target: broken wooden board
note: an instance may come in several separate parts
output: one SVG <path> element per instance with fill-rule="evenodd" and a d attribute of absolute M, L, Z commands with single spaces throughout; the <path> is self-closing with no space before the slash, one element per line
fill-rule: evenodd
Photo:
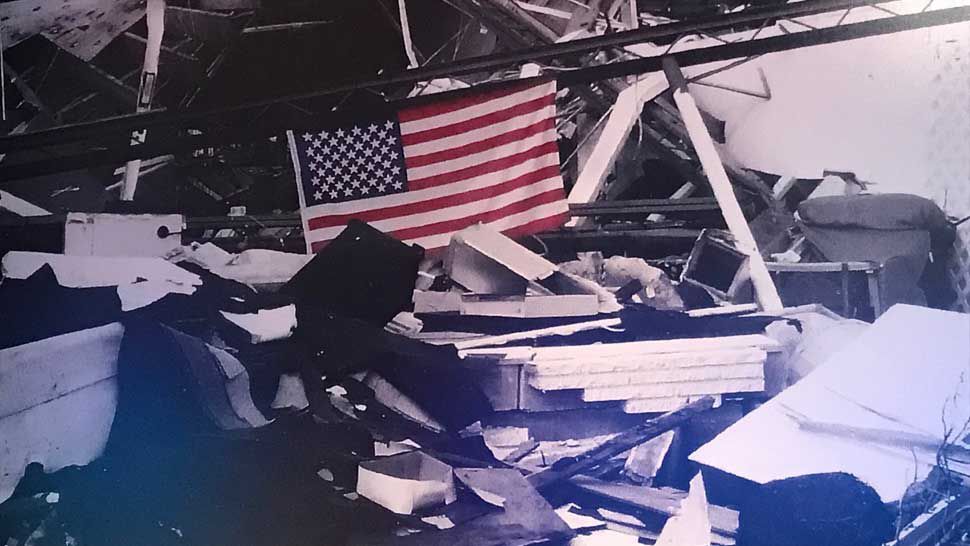
<path fill-rule="evenodd" d="M 586 389 L 618 387 L 641 385 L 670 385 L 674 384 L 763 377 L 764 367 L 763 362 L 758 362 L 718 365 L 700 366 L 684 369 L 667 369 L 642 372 L 600 373 L 577 375 L 538 376 L 532 375 L 528 380 L 530 385 L 541 390 Z"/>
<path fill-rule="evenodd" d="M 760 392 L 764 390 L 764 377 L 759 377 L 731 379 L 676 383 L 636 385 L 617 387 L 588 388 L 583 390 L 582 400 L 589 402 L 664 397 L 696 396 L 750 392 Z"/>
<path fill-rule="evenodd" d="M 656 488 L 606 482 L 583 476 L 578 476 L 570 479 L 570 484 L 578 490 L 619 503 L 630 508 L 670 516 L 676 514 L 680 507 L 680 503 L 687 496 L 686 492 L 670 488 Z M 735 510 L 711 504 L 708 509 L 713 533 L 733 538 L 737 533 L 739 513 Z"/>
<path fill-rule="evenodd" d="M 621 373 L 636 373 L 675 370 L 698 367 L 764 362 L 767 352 L 757 345 L 744 345 L 744 341 L 760 342 L 757 338 L 762 336 L 731 336 L 722 338 L 706 338 L 723 340 L 726 348 L 722 350 L 706 348 L 702 342 L 697 351 L 686 351 L 678 348 L 676 352 L 653 352 L 664 350 L 665 346 L 653 341 L 641 342 L 631 342 L 642 344 L 637 349 L 644 350 L 619 353 L 609 353 L 606 346 L 570 346 L 574 355 L 551 354 L 543 349 L 537 349 L 528 366 L 529 374 L 537 377 Z M 732 337 L 744 337 L 746 340 L 732 340 Z M 731 348 L 732 343 L 737 343 L 736 348 Z M 703 342 L 704 337 L 697 340 Z"/>

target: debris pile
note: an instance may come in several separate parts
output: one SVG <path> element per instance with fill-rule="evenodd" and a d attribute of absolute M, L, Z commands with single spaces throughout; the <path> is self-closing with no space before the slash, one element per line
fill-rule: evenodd
<path fill-rule="evenodd" d="M 962 374 L 968 358 L 966 316 L 897 304 L 871 325 L 842 319 L 821 307 L 788 308 L 768 315 L 737 304 L 697 310 L 684 302 L 680 287 L 693 283 L 725 298 L 743 284 L 744 268 L 710 267 L 711 249 L 730 250 L 730 242 L 708 232 L 678 281 L 641 259 L 588 253 L 558 265 L 482 224 L 459 231 L 442 254 L 399 242 L 362 222 L 352 221 L 335 240 L 311 258 L 252 251 L 235 256 L 210 245 L 183 247 L 163 258 L 75 256 L 16 251 L 3 256 L 2 316 L 15 318 L 0 336 L 0 545 L 415 544 L 645 544 L 699 546 L 930 544 L 919 538 L 951 532 L 955 519 L 933 515 L 966 505 L 970 447 L 964 443 L 970 413 Z M 841 330 L 838 350 L 821 350 L 831 332 Z M 911 336 L 950 340 L 925 346 L 912 343 Z"/>

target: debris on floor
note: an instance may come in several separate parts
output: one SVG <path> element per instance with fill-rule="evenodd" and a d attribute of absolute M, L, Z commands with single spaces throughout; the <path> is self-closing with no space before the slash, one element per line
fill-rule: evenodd
<path fill-rule="evenodd" d="M 925 529 L 950 529 L 944 506 L 966 506 L 970 459 L 967 432 L 967 316 L 904 305 L 893 306 L 870 325 L 809 305 L 766 314 L 736 300 L 745 266 L 722 236 L 706 233 L 678 279 L 641 259 L 588 253 L 558 265 L 484 225 L 459 231 L 443 253 L 427 255 L 358 221 L 311 259 L 281 258 L 276 273 L 260 275 L 258 254 L 244 259 L 208 245 L 188 247 L 166 259 L 7 253 L 0 308 L 34 308 L 32 323 L 5 330 L 0 347 L 0 544 L 103 545 L 514 544 L 732 546 L 825 544 L 917 546 Z M 690 309 L 678 290 L 687 284 L 705 289 L 725 305 Z"/>

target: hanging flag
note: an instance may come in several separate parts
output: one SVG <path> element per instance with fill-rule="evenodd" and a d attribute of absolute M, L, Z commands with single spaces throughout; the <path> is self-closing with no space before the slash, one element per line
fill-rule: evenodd
<path fill-rule="evenodd" d="M 315 252 L 339 234 L 350 219 L 357 218 L 398 239 L 430 249 L 448 246 L 451 234 L 480 221 L 510 236 L 520 236 L 561 227 L 568 211 L 560 172 L 555 121 L 555 81 L 529 81 L 475 94 L 448 97 L 426 104 L 404 108 L 387 116 L 334 125 L 317 130 L 287 132 L 298 187 L 303 225 L 308 251 Z"/>

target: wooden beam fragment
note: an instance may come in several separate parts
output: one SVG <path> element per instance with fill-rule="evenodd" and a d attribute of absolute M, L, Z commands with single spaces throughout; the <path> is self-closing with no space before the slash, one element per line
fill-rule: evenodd
<path fill-rule="evenodd" d="M 530 475 L 527 479 L 531 485 L 540 491 L 558 482 L 572 477 L 607 461 L 611 458 L 666 432 L 684 424 L 696 416 L 712 408 L 714 399 L 706 396 L 677 410 L 647 421 L 639 426 L 624 432 L 596 447 L 579 455 L 562 459 L 546 469 Z"/>
<path fill-rule="evenodd" d="M 570 479 L 571 485 L 578 490 L 590 494 L 612 501 L 633 509 L 671 516 L 679 511 L 681 501 L 687 496 L 686 492 L 669 488 L 657 488 L 606 482 L 583 476 L 577 476 Z M 719 534 L 731 537 L 737 534 L 740 513 L 731 509 L 711 504 L 709 507 L 712 529 Z"/>
<path fill-rule="evenodd" d="M 602 188 L 630 131 L 640 116 L 644 103 L 656 97 L 668 87 L 667 78 L 661 73 L 651 73 L 639 78 L 637 82 L 620 92 L 602 132 L 568 196 L 569 204 L 588 203 L 596 199 Z M 574 220 L 569 224 L 574 226 L 579 223 Z"/>
<path fill-rule="evenodd" d="M 674 90 L 674 99 L 716 198 L 720 206 L 726 222 L 740 250 L 749 255 L 750 274 L 758 300 L 764 310 L 770 312 L 780 311 L 783 307 L 780 297 L 746 220 L 736 199 L 733 188 L 695 102 L 688 92 L 686 81 L 676 61 L 669 56 L 663 60 L 665 72 Z"/>

